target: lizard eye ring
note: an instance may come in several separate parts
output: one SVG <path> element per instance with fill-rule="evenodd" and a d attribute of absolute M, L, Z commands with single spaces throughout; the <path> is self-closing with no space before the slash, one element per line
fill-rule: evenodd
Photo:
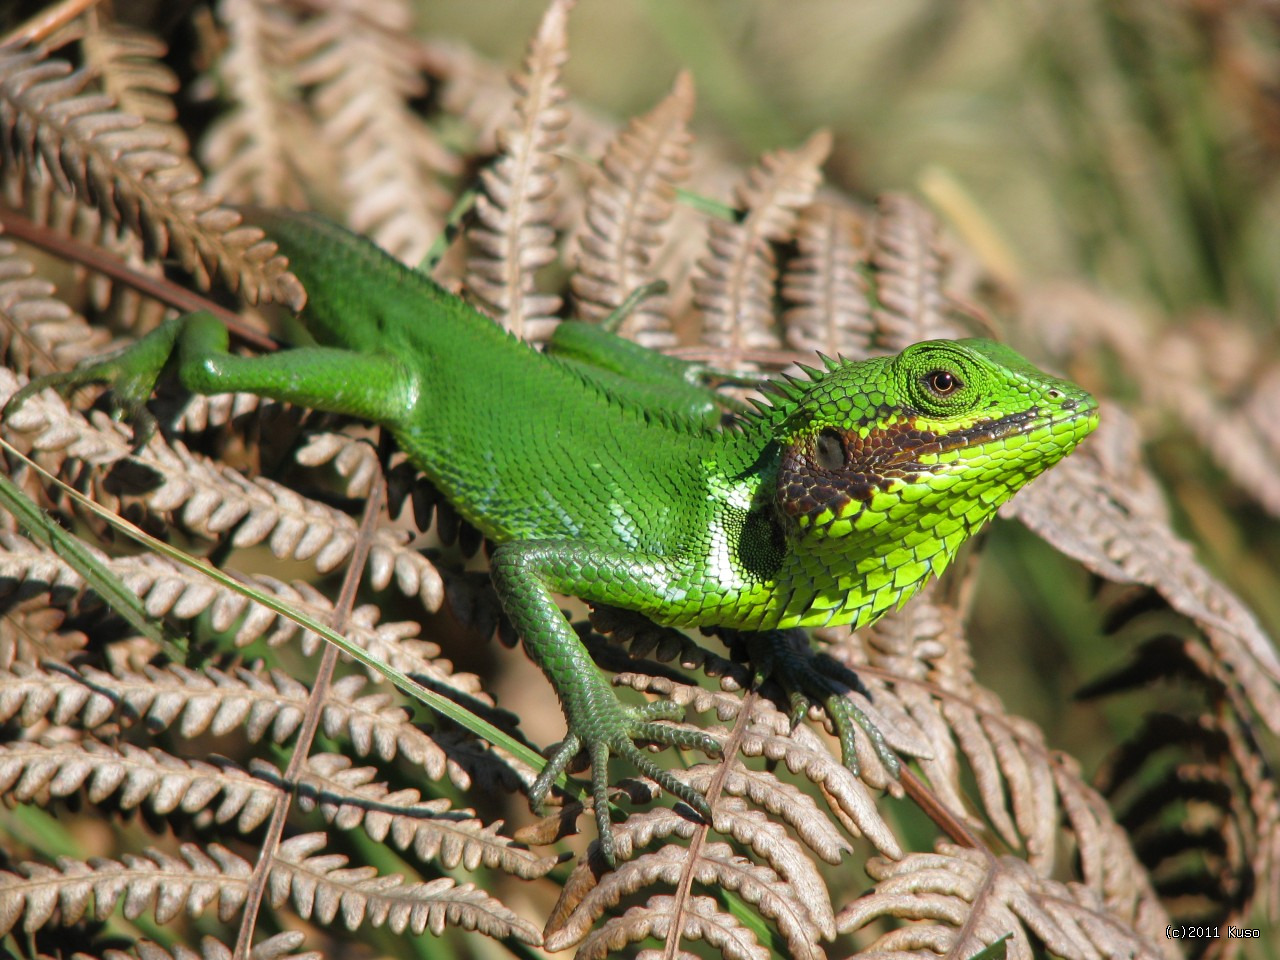
<path fill-rule="evenodd" d="M 815 450 L 815 463 L 821 469 L 832 472 L 841 470 L 845 467 L 847 460 L 844 438 L 840 431 L 827 426 L 818 435 Z"/>
<path fill-rule="evenodd" d="M 962 386 L 961 381 L 951 372 L 944 370 L 934 370 L 926 375 L 925 382 L 928 388 L 935 396 L 942 397 L 949 396 Z"/>

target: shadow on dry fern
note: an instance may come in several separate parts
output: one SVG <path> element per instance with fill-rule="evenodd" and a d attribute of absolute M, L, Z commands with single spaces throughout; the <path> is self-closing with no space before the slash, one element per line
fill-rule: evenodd
<path fill-rule="evenodd" d="M 1258 927 L 1280 915 L 1280 804 L 1271 770 L 1280 723 L 1280 659 L 1254 616 L 1175 533 L 1131 416 L 1113 403 L 1096 438 L 1003 511 L 1107 584 L 1094 601 L 1133 659 L 1090 687 L 1109 698 L 1152 684 L 1181 685 L 1167 712 L 1148 716 L 1094 777 L 976 681 L 967 628 L 979 555 L 869 631 L 824 633 L 825 650 L 860 673 L 872 696 L 861 703 L 897 748 L 919 758 L 898 782 L 860 741 L 861 777 L 846 770 L 820 716 L 796 728 L 733 656 L 611 610 L 594 611 L 589 646 L 621 687 L 675 699 L 725 746 L 725 760 L 675 769 L 715 806 L 709 827 L 635 780 L 619 796 L 619 870 L 572 835 L 580 807 L 535 823 L 518 797 L 536 770 L 461 724 L 420 710 L 349 664 L 318 682 L 315 633 L 166 557 L 137 552 L 11 453 L 5 469 L 29 496 L 95 548 L 94 557 L 189 644 L 185 663 L 171 662 L 90 591 L 75 568 L 0 519 L 0 787 L 6 802 L 0 864 L 0 948 L 16 956 L 230 957 L 257 879 L 267 900 L 253 957 L 440 954 L 410 938 L 371 939 L 370 930 L 442 934 L 457 956 L 479 952 L 465 938 L 485 933 L 526 957 L 534 946 L 599 958 L 642 942 L 733 957 L 970 957 L 1005 936 L 1010 957 L 1231 957 L 1248 941 L 1165 936 L 1171 922 Z M 1001 330 L 976 306 L 990 278 L 914 198 L 892 193 L 865 207 L 821 183 L 831 139 L 824 131 L 741 172 L 693 142 L 694 84 L 684 73 L 654 108 L 616 131 L 574 105 L 562 88 L 570 2 L 551 2 L 516 80 L 454 45 L 411 39 L 408 5 L 227 0 L 164 26 L 177 50 L 99 10 L 34 25 L 0 50 L 3 221 L 13 239 L 0 239 L 0 402 L 26 382 L 147 330 L 196 287 L 220 303 L 301 304 L 304 294 L 270 243 L 222 202 L 317 207 L 412 263 L 440 248 L 436 274 L 519 335 L 540 342 L 563 316 L 601 319 L 638 287 L 661 278 L 668 288 L 628 316 L 625 332 L 642 343 L 740 369 L 778 369 L 821 352 L 859 357 L 927 339 Z M 515 705 L 501 679 L 514 652 L 468 657 L 469 673 L 446 659 L 499 629 L 497 606 L 474 557 L 479 541 L 405 464 L 356 426 L 243 396 L 156 401 L 164 432 L 135 453 L 127 428 L 46 393 L 3 424 L 3 438 L 49 472 L 151 533 L 201 555 L 351 641 L 519 741 L 549 689 Z M 1074 371 L 1111 356 L 1148 406 L 1174 414 L 1262 506 L 1275 512 L 1274 373 L 1223 385 L 1190 331 L 1161 337 L 1116 305 L 1074 287 L 1028 291 L 1007 336 Z M 386 473 L 394 509 L 361 522 L 358 511 Z M 116 268 L 84 270 L 86 245 Z M 238 322 L 261 341 L 264 320 L 246 312 Z M 190 105 L 217 85 L 216 111 Z"/>

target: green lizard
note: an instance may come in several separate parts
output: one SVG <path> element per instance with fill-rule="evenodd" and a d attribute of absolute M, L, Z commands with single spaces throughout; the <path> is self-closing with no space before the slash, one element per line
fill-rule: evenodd
<path fill-rule="evenodd" d="M 1044 375 L 1007 347 L 983 340 L 933 341 L 913 345 L 894 357 L 841 361 L 771 384 L 771 400 L 726 429 L 717 424 L 722 404 L 687 366 L 581 324 L 564 324 L 547 354 L 531 348 L 425 277 L 336 226 L 303 215 L 259 212 L 253 216 L 279 244 L 311 295 L 305 323 L 318 343 L 252 359 L 228 353 L 228 332 L 212 315 L 194 314 L 168 321 L 120 355 L 28 384 L 11 404 L 50 384 L 67 391 L 89 382 L 111 383 L 120 410 L 137 417 L 172 355 L 185 388 L 198 393 L 245 391 L 365 419 L 388 428 L 408 456 L 495 546 L 491 576 L 504 609 L 563 704 L 568 734 L 529 791 L 535 809 L 579 750 L 588 752 L 602 853 L 612 864 L 615 852 L 608 811 L 607 759 L 618 754 L 707 817 L 707 800 L 655 764 L 634 740 L 718 751 L 710 735 L 657 722 L 683 713 L 672 703 L 623 706 L 594 664 L 552 595 L 565 594 L 638 612 L 660 624 L 751 631 L 753 660 L 779 680 L 796 705 L 823 702 L 841 739 L 845 762 L 853 766 L 855 726 L 862 726 L 893 773 L 898 764 L 877 730 L 846 695 L 852 674 L 828 675 L 807 658 L 787 654 L 777 630 L 799 626 L 866 625 L 905 602 L 1018 488 L 1069 453 L 1097 424 L 1097 403 L 1076 385 Z"/>

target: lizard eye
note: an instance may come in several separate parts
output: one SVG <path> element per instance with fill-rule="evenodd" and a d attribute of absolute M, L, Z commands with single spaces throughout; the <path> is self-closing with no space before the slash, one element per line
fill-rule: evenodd
<path fill-rule="evenodd" d="M 837 471 L 843 469 L 846 463 L 846 454 L 843 435 L 832 427 L 822 429 L 817 438 L 815 453 L 815 462 L 817 466 L 826 471 Z"/>
<path fill-rule="evenodd" d="M 933 370 L 925 376 L 925 382 L 930 391 L 937 397 L 946 397 L 958 390 L 962 385 L 961 381 L 953 374 L 945 370 Z"/>

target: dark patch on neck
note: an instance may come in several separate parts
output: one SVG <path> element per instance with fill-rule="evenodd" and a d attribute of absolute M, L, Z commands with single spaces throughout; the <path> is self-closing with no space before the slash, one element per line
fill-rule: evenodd
<path fill-rule="evenodd" d="M 742 569 L 755 579 L 762 580 L 772 579 L 779 570 L 786 551 L 786 536 L 780 521 L 771 505 L 762 505 L 745 514 L 738 542 L 736 558 Z"/>

